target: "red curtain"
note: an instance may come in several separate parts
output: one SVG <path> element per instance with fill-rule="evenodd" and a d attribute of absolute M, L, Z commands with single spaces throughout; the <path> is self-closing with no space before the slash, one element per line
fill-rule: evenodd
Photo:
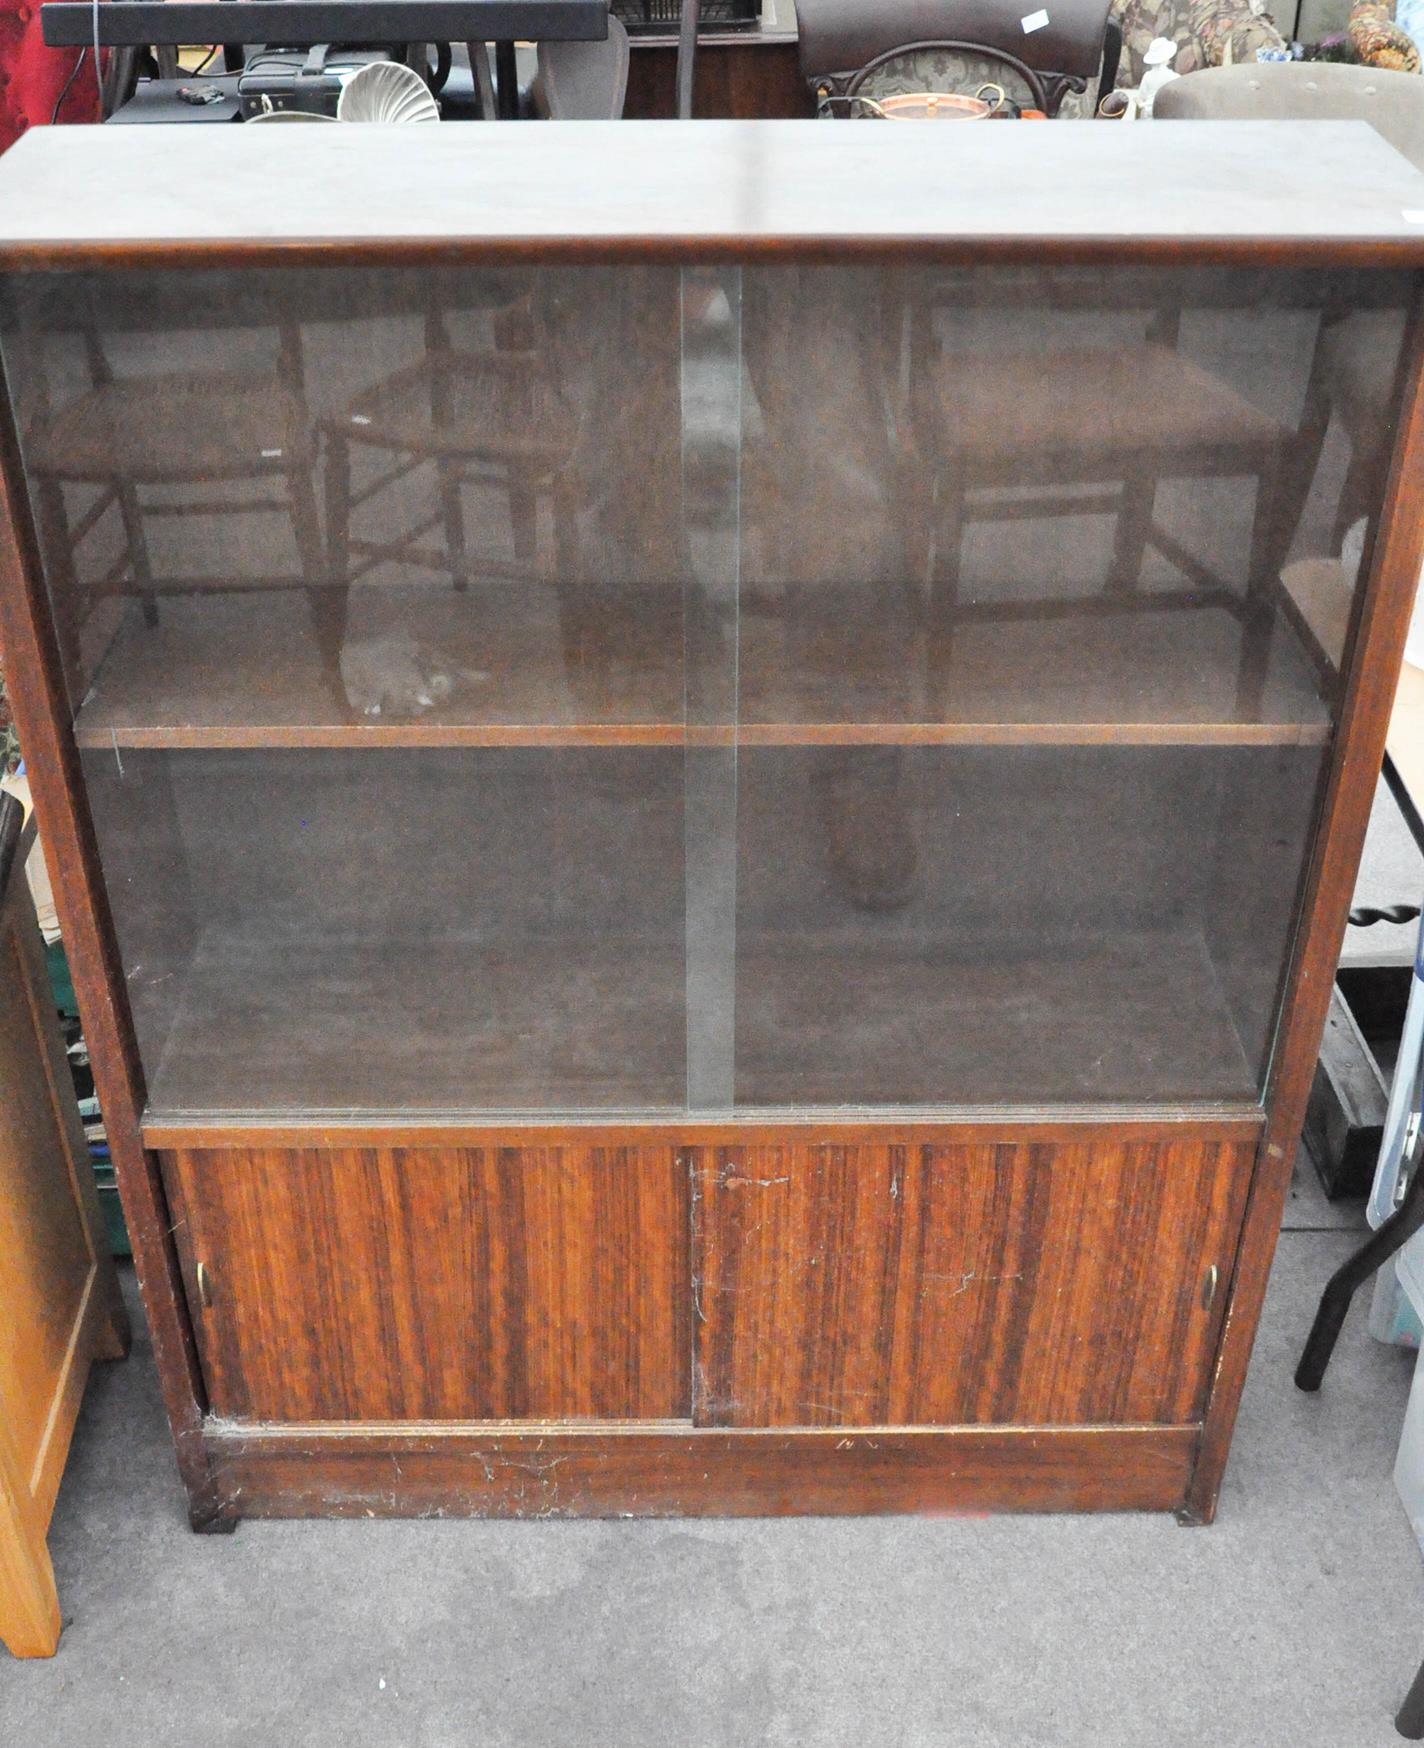
<path fill-rule="evenodd" d="M 41 38 L 39 0 L 0 0 L 0 151 L 6 148 L 30 126 L 50 123 L 57 99 L 75 65 L 79 48 L 46 48 Z M 66 122 L 94 122 L 100 117 L 92 50 L 64 98 L 57 119 Z"/>

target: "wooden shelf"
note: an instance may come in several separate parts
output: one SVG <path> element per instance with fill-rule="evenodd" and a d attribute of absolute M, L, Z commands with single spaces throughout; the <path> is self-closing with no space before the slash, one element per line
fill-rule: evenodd
<path fill-rule="evenodd" d="M 466 940 L 367 943 L 265 940 L 208 933 L 166 1007 L 168 1035 L 149 1085 L 149 1118 L 289 1119 L 308 1113 L 330 1118 L 416 1113 L 678 1113 L 686 1100 L 684 969 L 681 952 L 636 941 L 495 948 Z M 1257 1098 L 1256 1078 L 1237 1041 L 1227 1001 L 1199 934 L 1182 930 L 1039 939 L 1028 953 L 1009 939 L 907 949 L 818 938 L 744 943 L 737 958 L 735 1099 L 741 1109 L 934 1107 L 952 1095 L 956 1104 L 1238 1102 Z"/>
<path fill-rule="evenodd" d="M 149 1080 L 148 1105 L 154 1113 L 488 1109 L 630 1109 L 679 1107 L 684 1101 L 684 979 L 682 953 L 635 940 L 504 946 L 458 938 L 371 942 L 270 939 L 207 931 L 174 997 L 164 999 L 168 1035 Z"/>
<path fill-rule="evenodd" d="M 1277 621 L 1260 705 L 1244 720 L 1236 700 L 1242 633 L 1236 617 L 1222 609 L 965 625 L 935 671 L 927 638 L 894 623 L 801 623 L 784 611 L 744 610 L 741 622 L 740 723 L 686 726 L 679 606 L 662 599 L 603 623 L 598 656 L 568 654 L 554 591 L 531 585 L 521 591 L 372 586 L 354 589 L 341 681 L 323 655 L 301 590 L 210 593 L 163 600 L 153 628 L 131 602 L 103 658 L 75 726 L 81 747 L 204 748 L 436 746 L 968 744 L 1321 744 L 1331 731 L 1315 670 L 1286 618 Z M 376 664 L 402 638 L 449 681 L 448 697 L 416 714 L 363 714 L 358 666 Z"/>
<path fill-rule="evenodd" d="M 764 945 L 740 940 L 737 985 L 738 1104 L 751 1107 L 933 1104 L 952 1088 L 955 1100 L 971 1105 L 1255 1100 L 1258 1080 L 1240 1045 L 1225 994 L 1199 931 L 1180 929 L 1035 937 L 1027 948 L 1022 937 L 940 944 L 846 944 L 814 934 Z"/>

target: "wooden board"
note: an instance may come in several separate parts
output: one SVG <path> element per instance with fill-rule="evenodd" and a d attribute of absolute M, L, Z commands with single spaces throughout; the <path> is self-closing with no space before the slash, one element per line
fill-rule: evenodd
<path fill-rule="evenodd" d="M 689 1413 L 688 1178 L 671 1147 L 516 1150 L 177 1151 L 162 1160 L 214 1413 L 274 1421 L 390 1419 L 671 1419 Z"/>
<path fill-rule="evenodd" d="M 31 129 L 0 164 L 0 266 L 99 263 L 121 253 L 125 264 L 319 260 L 363 250 L 366 259 L 475 259 L 503 254 L 642 258 L 802 251 L 943 253 L 962 243 L 977 257 L 1130 259 L 1139 256 L 1362 260 L 1372 264 L 1424 261 L 1424 178 L 1362 122 L 1161 122 L 1150 128 L 840 127 L 814 121 L 704 121 L 665 126 L 655 122 L 569 122 L 540 128 L 432 127 L 385 134 L 352 129 L 190 128 L 178 154 L 166 129 Z"/>
<path fill-rule="evenodd" d="M 557 1428 L 302 1425 L 285 1428 L 210 1424 L 209 1441 L 225 1514 L 246 1517 L 483 1517 L 520 1518 L 925 1513 L 944 1514 L 1010 1511 L 1170 1510 L 1181 1503 L 1195 1443 L 1195 1428 L 1015 1428 L 794 1433 L 633 1427 Z"/>
<path fill-rule="evenodd" d="M 927 1424 L 1052 1425 L 1189 1421 L 1200 1413 L 1252 1158 L 1252 1147 L 1181 1139 L 1153 1144 L 897 1147 L 778 1146 L 698 1149 L 694 1163 L 695 1419 L 706 1426 L 857 1426 Z"/>
<path fill-rule="evenodd" d="M 721 725 L 687 725 L 681 642 L 638 638 L 640 611 L 630 602 L 626 625 L 611 617 L 604 627 L 604 653 L 574 675 L 561 645 L 556 606 L 547 591 L 454 594 L 450 589 L 391 586 L 356 590 L 455 677 L 450 699 L 413 717 L 362 717 L 332 688 L 299 590 L 225 594 L 216 590 L 162 602 L 158 626 L 148 626 L 132 601 L 78 715 L 75 735 L 83 748 L 652 745 L 738 741 L 744 744 L 1319 744 L 1329 736 L 1329 719 L 1312 669 L 1288 625 L 1278 624 L 1261 707 L 1243 720 L 1236 697 L 1243 650 L 1240 622 L 1223 610 L 966 626 L 956 632 L 953 664 L 931 680 L 930 637 L 890 616 L 851 632 L 761 612 L 742 615 L 739 720 Z"/>
<path fill-rule="evenodd" d="M 117 1357 L 127 1350 L 128 1330 L 51 996 L 48 975 L 21 857 L 11 867 L 9 890 L 0 893 L 0 1640 L 17 1656 L 48 1656 L 57 1648 L 61 1619 L 45 1536 L 92 1359 Z"/>
<path fill-rule="evenodd" d="M 525 1113 L 665 1114 L 684 1109 L 688 1088 L 683 954 L 617 942 L 517 945 L 501 950 L 462 940 L 300 943 L 249 939 L 206 942 L 196 963 L 164 984 L 173 1001 L 157 1020 L 148 1112 L 151 1118 L 324 1116 Z M 911 956 L 870 939 L 858 945 L 806 937 L 763 952 L 747 941 L 738 958 L 736 1098 L 743 1109 L 931 1108 L 946 1105 L 1139 1103 L 1173 1098 L 1236 1104 L 1258 1096 L 1256 1072 L 1241 1048 L 1217 973 L 1197 931 L 1164 929 L 1045 939 L 1007 959 L 982 937 Z"/>

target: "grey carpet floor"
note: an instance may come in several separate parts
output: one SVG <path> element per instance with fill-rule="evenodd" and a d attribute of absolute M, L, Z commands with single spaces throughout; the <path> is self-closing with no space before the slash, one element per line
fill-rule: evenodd
<path fill-rule="evenodd" d="M 233 1538 L 195 1538 L 186 1530 L 146 1336 L 126 1364 L 100 1368 L 90 1388 L 50 1538 L 68 1627 L 51 1663 L 0 1662 L 0 1743 L 6 1748 L 328 1748 L 724 1748 L 777 1744 L 982 1748 L 1136 1744 L 1167 1748 L 1369 1748 L 1397 1743 L 1390 1716 L 1424 1648 L 1422 1566 L 1390 1479 L 1412 1358 L 1371 1341 L 1359 1306 L 1320 1398 L 1297 1394 L 1290 1372 L 1320 1284 L 1353 1243 L 1358 1208 L 1327 1208 L 1303 1172 L 1291 1201 L 1217 1525 L 1190 1531 L 1157 1517 L 530 1523 L 244 1523 Z"/>

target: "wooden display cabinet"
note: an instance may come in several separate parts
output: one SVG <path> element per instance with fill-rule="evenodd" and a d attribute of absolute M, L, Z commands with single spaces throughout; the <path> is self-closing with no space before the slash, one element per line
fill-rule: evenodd
<path fill-rule="evenodd" d="M 639 123 L 479 129 L 195 130 L 176 159 L 153 130 L 36 130 L 0 164 L 5 497 L 0 624 L 194 1524 L 223 1528 L 245 1514 L 845 1512 L 1135 1507 L 1213 1515 L 1324 1015 L 1421 553 L 1418 302 L 1424 182 L 1364 126 L 1158 124 L 1149 129 Z"/>

